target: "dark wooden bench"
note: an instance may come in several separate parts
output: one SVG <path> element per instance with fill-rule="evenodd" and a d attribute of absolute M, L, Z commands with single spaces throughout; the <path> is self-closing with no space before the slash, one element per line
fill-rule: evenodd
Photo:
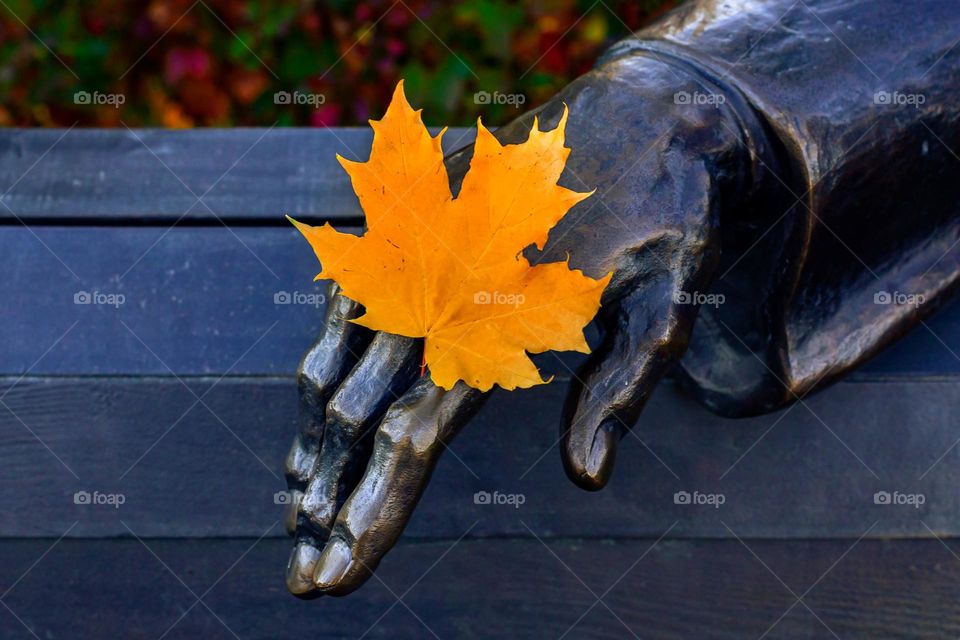
<path fill-rule="evenodd" d="M 960 305 L 949 305 L 929 322 L 845 381 L 781 413 L 740 421 L 717 419 L 666 381 L 623 446 L 612 485 L 595 495 L 575 489 L 564 476 L 556 449 L 558 414 L 574 357 L 540 359 L 558 381 L 530 391 L 497 394 L 446 454 L 403 539 L 368 585 L 348 598 L 301 602 L 286 594 L 282 576 L 290 545 L 279 522 L 283 459 L 294 432 L 297 404 L 293 370 L 320 327 L 322 307 L 282 303 L 282 293 L 322 293 L 313 254 L 281 214 L 357 228 L 363 216 L 333 153 L 363 159 L 370 144 L 367 129 L 177 130 L 7 130 L 0 134 L 0 320 L 0 474 L 0 638 L 506 638 L 822 638 L 941 638 L 960 634 L 960 420 Z M 523 495 L 521 506 L 476 504 L 480 491 Z M 722 494 L 722 506 L 683 504 L 683 491 L 700 500 Z M 449 149 L 471 140 L 469 129 L 447 134 Z M 923 504 L 877 504 L 876 493 L 897 500 Z"/>

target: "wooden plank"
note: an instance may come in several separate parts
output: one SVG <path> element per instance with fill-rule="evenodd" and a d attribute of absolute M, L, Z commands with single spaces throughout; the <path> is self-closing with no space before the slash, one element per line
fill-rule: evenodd
<path fill-rule="evenodd" d="M 86 374 L 217 374 L 229 372 L 241 374 L 293 373 L 303 353 L 314 340 L 322 324 L 324 284 L 311 281 L 320 265 L 297 230 L 290 228 L 174 228 L 36 228 L 35 235 L 20 227 L 0 228 L 0 246 L 4 247 L 0 263 L 8 276 L 0 281 L 0 316 L 8 339 L 0 342 L 0 370 L 7 373 Z M 76 304 L 76 296 L 86 293 L 88 298 L 100 293 L 103 304 Z M 275 296 L 285 292 L 288 299 L 299 303 L 275 304 Z M 111 304 L 106 296 L 123 296 L 123 304 Z"/>
<path fill-rule="evenodd" d="M 327 283 L 312 281 L 320 267 L 309 246 L 289 224 L 282 228 L 181 228 L 41 227 L 31 231 L 17 227 L 0 227 L 0 267 L 10 276 L 0 281 L 0 320 L 11 339 L 0 341 L 0 373 L 65 375 L 76 374 L 202 375 L 207 374 L 294 374 L 300 359 L 322 329 Z M 568 372 L 553 356 L 544 360 L 546 375 Z M 572 354 L 563 356 L 571 367 L 579 357 Z M 83 295 L 92 304 L 76 304 Z M 342 227 L 344 231 L 358 232 L 358 228 Z"/>
<path fill-rule="evenodd" d="M 955 299 L 946 301 L 943 307 L 921 325 L 915 328 L 903 338 L 890 346 L 858 370 L 851 375 L 863 379 L 874 379 L 892 376 L 917 377 L 928 376 L 948 376 L 960 373 L 960 300 Z"/>
<path fill-rule="evenodd" d="M 327 220 L 356 219 L 362 214 L 346 175 L 334 157 L 338 153 L 350 159 L 363 160 L 368 156 L 373 131 L 365 127 L 336 129 L 258 128 L 175 130 L 83 129 L 7 129 L 0 131 L 0 193 L 5 193 L 0 211 L 0 223 L 17 224 L 16 217 L 28 222 L 48 220 L 149 221 L 163 225 L 182 218 L 219 224 L 215 218 L 283 224 L 282 214 Z M 452 151 L 473 141 L 475 129 L 450 129 L 444 138 L 444 150 Z"/>
<path fill-rule="evenodd" d="M 0 341 L 0 373 L 18 375 L 27 371 L 37 375 L 134 374 L 162 375 L 237 374 L 291 374 L 320 329 L 324 306 L 306 304 L 325 292 L 325 284 L 311 282 L 319 266 L 306 243 L 293 228 L 177 227 L 171 230 L 160 227 L 134 228 L 96 227 L 0 227 L 0 270 L 8 276 L 0 280 L 0 317 L 7 339 Z M 960 310 L 960 303 L 954 302 L 898 344 L 853 375 L 860 380 L 891 376 L 936 376 L 960 373 Z M 538 358 L 546 373 L 567 376 L 583 358 L 575 354 L 562 354 L 560 363 L 552 354 Z M 124 304 L 74 304 L 79 292 L 124 295 Z M 275 304 L 275 295 L 284 292 L 298 304 Z"/>
<path fill-rule="evenodd" d="M 20 582 L 16 581 L 50 546 L 50 540 L 0 542 L 0 586 L 13 586 L 0 607 L 0 636 L 11 639 L 30 638 L 26 625 L 40 638 L 122 638 L 153 640 L 159 637 L 228 639 L 381 638 L 603 638 L 765 638 L 948 638 L 960 634 L 960 611 L 957 607 L 960 561 L 938 541 L 793 541 L 662 541 L 654 546 L 652 540 L 548 541 L 549 549 L 528 534 L 528 539 L 401 545 L 381 566 L 376 578 L 347 598 L 301 602 L 286 593 L 281 580 L 288 547 L 279 540 L 144 541 L 61 541 Z M 948 542 L 954 553 L 960 551 L 955 541 Z M 794 602 L 808 590 L 801 605 Z"/>
<path fill-rule="evenodd" d="M 730 527 L 741 536 L 775 538 L 858 537 L 872 526 L 870 537 L 930 536 L 930 530 L 960 536 L 960 453 L 954 408 L 960 403 L 958 381 L 842 383 L 785 412 L 739 421 L 719 419 L 694 403 L 670 382 L 656 391 L 634 435 L 623 441 L 613 481 L 604 491 L 590 494 L 574 487 L 562 472 L 556 444 L 564 386 L 556 384 L 521 392 L 496 394 L 443 458 L 407 532 L 411 537 L 454 539 L 476 522 L 472 536 L 524 535 L 526 523 L 550 537 L 655 537 L 676 522 L 671 537 L 731 537 Z M 189 389 L 172 378 L 26 378 L 0 396 L 10 411 L 0 408 L 0 534 L 6 537 L 58 536 L 76 521 L 71 537 L 124 535 L 127 525 L 150 537 L 253 536 L 265 530 L 282 512 L 274 497 L 282 488 L 282 463 L 295 429 L 297 397 L 290 378 L 188 378 Z M 77 491 L 125 496 L 121 506 L 74 504 Z M 476 504 L 476 492 L 523 495 L 521 506 Z M 874 504 L 879 490 L 898 496 L 922 495 L 922 504 Z M 677 504 L 676 493 L 684 491 L 705 504 Z"/>

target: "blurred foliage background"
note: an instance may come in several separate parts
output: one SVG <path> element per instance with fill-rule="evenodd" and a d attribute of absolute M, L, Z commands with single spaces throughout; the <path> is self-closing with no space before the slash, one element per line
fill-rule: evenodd
<path fill-rule="evenodd" d="M 496 125 L 539 103 L 590 67 L 604 48 L 677 4 L 676 0 L 543 0 L 539 1 L 471 0 L 452 2 L 406 0 L 265 2 L 236 0 L 88 0 L 82 1 L 2 0 L 0 10 L 0 126 L 192 127 L 197 126 L 338 126 L 362 124 L 382 113 L 397 81 L 403 77 L 410 102 L 424 108 L 428 124 L 471 125 L 479 114 Z"/>

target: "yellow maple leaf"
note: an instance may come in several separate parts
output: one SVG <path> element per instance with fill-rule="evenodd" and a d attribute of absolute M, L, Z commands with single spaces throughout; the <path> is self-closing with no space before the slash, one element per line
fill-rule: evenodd
<path fill-rule="evenodd" d="M 337 232 L 328 224 L 316 228 L 290 219 L 309 241 L 323 268 L 317 279 L 334 279 L 345 295 L 365 306 L 365 314 L 354 322 L 378 331 L 425 339 L 424 359 L 434 383 L 448 390 L 459 380 L 486 392 L 495 384 L 509 390 L 546 383 L 527 354 L 555 350 L 589 351 L 582 330 L 597 312 L 602 291 L 611 278 L 592 279 L 563 262 L 531 265 L 521 252 L 531 244 L 542 250 L 550 229 L 576 204 L 593 193 L 578 193 L 557 184 L 570 150 L 563 145 L 567 111 L 553 131 L 539 131 L 536 119 L 526 143 L 502 146 L 479 120 L 473 158 L 457 198 L 452 198 L 441 147 L 443 131 L 433 138 L 405 98 L 401 81 L 382 120 L 370 122 L 375 134 L 368 162 L 355 162 L 336 156 L 349 175 L 366 217 L 367 231 L 361 236 Z"/>

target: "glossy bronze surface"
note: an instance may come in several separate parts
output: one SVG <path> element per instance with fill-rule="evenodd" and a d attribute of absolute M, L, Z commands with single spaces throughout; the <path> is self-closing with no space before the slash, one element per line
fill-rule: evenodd
<path fill-rule="evenodd" d="M 502 142 L 524 141 L 536 114 L 545 130 L 556 126 L 564 103 L 570 108 L 566 145 L 573 148 L 560 184 L 597 193 L 573 209 L 554 229 L 543 252 L 527 251 L 532 262 L 571 259 L 571 265 L 594 276 L 615 271 L 598 316 L 603 339 L 574 379 L 561 419 L 561 458 L 570 478 L 585 489 L 602 489 L 611 474 L 618 441 L 636 420 L 658 380 L 677 363 L 684 384 L 710 408 L 728 415 L 749 415 L 777 409 L 838 378 L 916 325 L 955 289 L 958 271 L 956 204 L 960 199 L 960 161 L 949 148 L 959 148 L 960 12 L 948 1 L 834 0 L 694 1 L 609 51 L 595 67 L 541 107 L 496 130 Z M 346 594 L 360 586 L 399 537 L 445 445 L 477 409 L 486 395 L 461 385 L 446 393 L 419 375 L 420 342 L 371 332 L 347 322 L 359 309 L 334 291 L 326 329 L 300 367 L 301 428 L 286 463 L 293 499 L 287 526 L 297 541 L 288 569 L 288 588 L 299 597 Z M 449 156 L 447 163 L 455 193 L 469 163 L 471 148 Z"/>

